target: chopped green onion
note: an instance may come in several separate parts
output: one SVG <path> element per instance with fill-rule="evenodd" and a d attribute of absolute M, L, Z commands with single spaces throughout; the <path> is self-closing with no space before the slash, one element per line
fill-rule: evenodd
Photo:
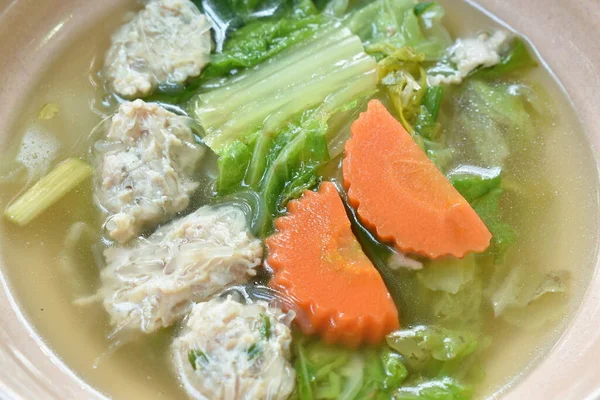
<path fill-rule="evenodd" d="M 204 352 L 198 349 L 193 349 L 188 352 L 188 359 L 194 370 L 196 370 L 198 365 L 198 359 L 200 359 L 200 362 L 205 364 L 208 362 L 208 358 Z"/>
<path fill-rule="evenodd" d="M 92 175 L 92 168 L 84 162 L 75 158 L 70 158 L 58 165 L 48 174 L 42 178 L 7 208 L 4 213 L 5 217 L 20 226 L 24 226 L 38 216 L 85 180 Z"/>
<path fill-rule="evenodd" d="M 270 339 L 271 335 L 271 322 L 269 318 L 266 314 L 262 313 L 260 314 L 261 320 L 261 324 L 259 328 L 262 337 L 266 339 L 266 340 Z"/>
<path fill-rule="evenodd" d="M 251 345 L 247 351 L 249 359 L 251 360 L 258 356 L 262 350 L 261 346 L 259 344 L 255 343 Z"/>

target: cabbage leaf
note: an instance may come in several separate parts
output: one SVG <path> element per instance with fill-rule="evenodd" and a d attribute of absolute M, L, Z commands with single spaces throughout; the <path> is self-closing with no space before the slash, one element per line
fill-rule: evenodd
<path fill-rule="evenodd" d="M 217 189 L 220 195 L 226 195 L 248 187 L 260 193 L 266 212 L 266 217 L 258 233 L 263 236 L 269 234 L 272 228 L 272 220 L 286 210 L 286 205 L 289 200 L 299 197 L 304 191 L 313 188 L 320 181 L 318 169 L 330 160 L 327 139 L 329 113 L 323 113 L 321 108 L 306 111 L 297 119 L 285 125 L 272 136 L 259 132 L 260 136 L 246 144 L 238 141 L 227 147 L 219 161 L 219 176 L 217 182 Z"/>
<path fill-rule="evenodd" d="M 260 235 L 267 235 L 272 230 L 272 220 L 284 211 L 288 201 L 301 195 L 303 191 L 314 187 L 319 181 L 319 170 L 329 159 L 330 138 L 337 135 L 330 132 L 329 119 L 339 113 L 348 113 L 363 103 L 357 99 L 363 99 L 375 92 L 377 77 L 375 60 L 366 54 L 358 37 L 345 28 L 329 28 L 309 40 L 275 57 L 255 68 L 233 77 L 216 89 L 199 94 L 192 104 L 193 114 L 205 130 L 204 141 L 218 156 L 219 173 L 216 188 L 219 195 L 226 195 L 249 188 L 260 194 L 266 210 L 263 226 L 259 230 Z"/>
<path fill-rule="evenodd" d="M 504 77 L 513 73 L 521 71 L 530 68 L 536 67 L 538 64 L 527 48 L 523 39 L 517 37 L 512 41 L 510 49 L 503 55 L 499 64 L 488 68 L 481 68 L 473 72 L 472 76 L 485 79 L 495 79 L 500 77 Z"/>
<path fill-rule="evenodd" d="M 466 285 L 471 283 L 475 278 L 475 272 L 476 268 L 475 257 L 473 254 L 469 254 L 463 259 L 457 259 L 453 257 L 449 257 L 438 261 L 428 263 L 425 268 L 417 273 L 417 277 L 425 287 L 430 290 L 446 292 L 455 295 Z"/>
<path fill-rule="evenodd" d="M 497 262 L 501 262 L 505 253 L 511 245 L 515 244 L 516 238 L 516 233 L 512 227 L 503 221 L 500 203 L 504 191 L 502 187 L 501 174 L 501 168 L 495 168 L 489 169 L 467 166 L 452 171 L 449 175 L 449 179 L 454 186 L 472 206 L 491 232 L 492 236 L 491 245 L 487 252 L 494 255 Z"/>
<path fill-rule="evenodd" d="M 507 322 L 524 328 L 537 328 L 549 321 L 553 321 L 559 318 L 565 311 L 568 304 L 565 294 L 570 276 L 566 270 L 551 271 L 545 273 L 532 271 L 521 266 L 496 266 L 494 273 L 485 292 L 492 306 L 495 316 L 503 318 Z"/>
<path fill-rule="evenodd" d="M 210 63 L 203 73 L 203 78 L 221 77 L 238 70 L 255 66 L 288 48 L 312 36 L 317 30 L 322 29 L 321 25 L 327 23 L 327 18 L 321 15 L 310 0 L 302 0 L 280 17 L 275 17 L 253 21 L 246 25 L 231 32 L 219 51 L 211 56 Z"/>
<path fill-rule="evenodd" d="M 377 348 L 363 347 L 358 350 L 336 345 L 328 345 L 319 340 L 296 335 L 294 342 L 294 350 L 297 387 L 291 399 L 310 400 L 342 399 L 346 400 L 359 399 L 379 399 L 390 398 L 393 391 L 402 386 L 407 376 L 407 370 L 400 355 L 385 345 Z"/>
<path fill-rule="evenodd" d="M 360 36 L 368 51 L 371 45 L 386 44 L 398 48 L 409 46 L 417 53 L 422 53 L 427 61 L 433 61 L 438 59 L 443 55 L 445 50 L 451 43 L 451 37 L 441 23 L 445 10 L 438 4 L 432 4 L 423 9 L 415 8 L 416 2 L 412 0 L 375 0 L 350 16 L 346 23 L 351 30 Z M 377 53 L 376 49 L 372 50 Z"/>
<path fill-rule="evenodd" d="M 454 331 L 434 325 L 429 326 L 417 326 L 410 329 L 401 330 L 388 335 L 387 340 L 388 345 L 402 356 L 411 372 L 420 372 L 430 376 L 436 376 L 445 368 L 445 362 L 459 361 L 472 354 L 480 345 L 474 333 Z"/>
<path fill-rule="evenodd" d="M 451 378 L 446 377 L 441 379 L 423 380 L 419 381 L 410 386 L 404 387 L 395 392 L 392 397 L 393 400 L 468 400 L 472 398 L 472 390 L 468 387 Z"/>
<path fill-rule="evenodd" d="M 504 167 L 509 156 L 513 157 L 533 146 L 539 131 L 539 125 L 549 113 L 548 105 L 528 86 L 522 83 L 500 82 L 492 83 L 477 79 L 468 79 L 453 97 L 451 104 L 453 118 L 447 122 L 447 137 L 448 145 L 460 151 L 465 158 L 464 162 L 484 168 Z"/>
<path fill-rule="evenodd" d="M 281 126 L 309 109 L 321 106 L 330 111 L 357 98 L 374 92 L 377 81 L 375 60 L 366 54 L 358 37 L 345 28 L 331 28 L 321 32 L 316 36 L 263 63 L 258 67 L 235 76 L 223 82 L 215 89 L 200 94 L 192 101 L 191 111 L 205 131 L 204 142 L 220 156 L 223 148 L 237 140 L 248 143 L 250 135 L 258 130 L 270 135 L 277 131 Z"/>

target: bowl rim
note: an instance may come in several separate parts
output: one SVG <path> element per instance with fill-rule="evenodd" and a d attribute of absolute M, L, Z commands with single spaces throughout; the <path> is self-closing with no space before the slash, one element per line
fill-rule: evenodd
<path fill-rule="evenodd" d="M 561 85 L 576 110 L 589 142 L 598 168 L 600 141 L 600 124 L 596 123 L 596 110 L 600 108 L 600 74 L 600 47 L 593 39 L 597 33 L 595 27 L 600 19 L 600 3 L 595 0 L 583 0 L 561 4 L 561 0 L 531 0 L 524 2 L 517 0 L 464 0 L 508 28 L 516 31 L 528 38 Z M 0 85 L 0 102 L 11 106 L 0 108 L 0 148 L 17 119 L 10 111 L 24 104 L 27 84 L 32 85 L 43 69 L 37 60 L 51 60 L 65 37 L 83 32 L 90 22 L 127 0 L 105 0 L 101 2 L 90 2 L 86 0 L 47 0 L 42 4 L 37 0 L 0 0 L 0 42 L 8 56 L 0 59 L 0 70 L 6 76 L 15 76 Z M 595 266 L 594 273 L 577 312 L 556 344 L 539 363 L 502 396 L 506 400 L 529 399 L 600 399 L 600 368 L 592 368 L 600 357 L 600 277 L 600 262 L 597 244 L 595 251 Z M 10 399 L 32 398 L 43 399 L 102 399 L 106 398 L 82 380 L 61 361 L 35 332 L 16 305 L 3 271 L 4 266 L 0 265 L 2 288 L 0 292 L 0 322 L 0 342 L 0 364 L 4 367 L 0 374 L 0 397 Z M 33 366 L 28 360 L 37 360 Z"/>

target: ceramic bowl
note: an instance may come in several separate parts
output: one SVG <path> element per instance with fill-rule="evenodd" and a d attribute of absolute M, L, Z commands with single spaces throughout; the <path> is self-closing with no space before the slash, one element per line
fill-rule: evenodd
<path fill-rule="evenodd" d="M 600 145 L 600 125 L 598 118 L 600 103 L 600 43 L 598 37 L 600 22 L 600 2 L 596 0 L 565 1 L 561 0 L 481 0 L 473 4 L 484 12 L 490 12 L 529 38 L 564 87 L 577 112 L 592 147 L 596 151 Z M 19 111 L 45 67 L 72 38 L 85 33 L 87 27 L 127 0 L 0 0 L 0 77 L 0 150 L 9 137 Z M 575 400 L 600 398 L 600 286 L 600 277 L 597 266 L 580 307 L 562 336 L 545 358 L 534 367 L 503 395 L 503 399 L 546 400 L 550 399 Z M 10 295 L 8 283 L 3 278 L 0 293 L 0 399 L 99 399 L 104 398 L 83 382 L 60 361 L 35 333 L 15 306 L 15 301 Z M 462 0 L 445 0 L 446 6 Z"/>

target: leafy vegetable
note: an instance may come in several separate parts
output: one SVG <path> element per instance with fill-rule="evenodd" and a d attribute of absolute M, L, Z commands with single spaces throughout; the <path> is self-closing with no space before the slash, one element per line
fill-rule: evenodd
<path fill-rule="evenodd" d="M 516 240 L 516 235 L 514 230 L 502 220 L 500 205 L 501 197 L 503 193 L 503 189 L 498 187 L 492 190 L 487 194 L 476 199 L 472 203 L 473 208 L 482 219 L 492 234 L 492 243 L 491 252 L 497 257 L 501 258 L 504 253 Z"/>
<path fill-rule="evenodd" d="M 4 213 L 5 217 L 17 224 L 21 226 L 26 225 L 52 205 L 92 175 L 92 168 L 84 162 L 75 158 L 70 158 L 56 166 L 50 173 L 43 177 L 23 194 L 6 209 Z"/>
<path fill-rule="evenodd" d="M 280 17 L 292 16 L 296 13 L 300 14 L 307 8 L 310 10 L 315 8 L 311 2 L 306 0 L 192 0 L 198 7 L 203 12 L 213 21 L 213 26 L 215 46 L 218 53 L 222 52 L 224 43 L 231 35 L 240 30 L 243 30 L 245 25 L 257 21 L 264 21 L 268 24 Z"/>
<path fill-rule="evenodd" d="M 354 350 L 339 346 L 329 345 L 317 340 L 301 337 L 294 339 L 295 344 L 297 391 L 291 398 L 306 400 L 343 399 L 349 400 L 356 399 L 381 399 L 390 398 L 392 392 L 402 385 L 408 373 L 402 362 L 400 355 L 386 347 L 374 348 L 367 347 Z"/>
<path fill-rule="evenodd" d="M 473 77 L 488 79 L 494 79 L 508 75 L 514 72 L 520 71 L 527 68 L 532 68 L 538 65 L 537 61 L 532 57 L 522 38 L 515 38 L 509 51 L 503 55 L 500 63 L 492 67 L 479 69 L 473 73 Z"/>
<path fill-rule="evenodd" d="M 196 370 L 197 369 L 199 365 L 204 364 L 208 362 L 208 358 L 204 352 L 198 349 L 193 349 L 188 352 L 188 359 L 190 363 L 194 370 Z"/>
<path fill-rule="evenodd" d="M 397 331 L 388 336 L 387 341 L 390 346 L 402 356 L 411 372 L 418 372 L 428 376 L 436 376 L 441 373 L 445 375 L 456 371 L 459 361 L 472 354 L 479 346 L 476 335 L 466 332 L 453 331 L 437 326 L 417 326 L 411 329 Z M 453 362 L 454 369 L 450 368 L 448 362 Z"/>
<path fill-rule="evenodd" d="M 247 170 L 252 152 L 251 146 L 239 141 L 235 141 L 223 149 L 222 153 L 218 160 L 219 174 L 217 180 L 217 190 L 223 195 L 231 193 L 238 187 L 243 180 Z"/>
<path fill-rule="evenodd" d="M 567 271 L 553 271 L 545 273 L 532 271 L 521 266 L 495 266 L 496 270 L 486 291 L 493 308 L 495 317 L 501 317 L 506 321 L 514 325 L 530 327 L 538 327 L 549 321 L 555 320 L 565 311 L 567 304 L 564 294 L 567 290 L 569 275 Z"/>
<path fill-rule="evenodd" d="M 480 263 L 480 256 L 475 257 L 471 256 L 461 260 L 451 258 L 426 262 L 423 269 L 416 271 L 404 270 L 396 272 L 396 276 L 385 274 L 387 278 L 386 283 L 393 285 L 391 293 L 396 295 L 396 300 L 402 312 L 402 320 L 405 326 L 428 325 L 434 325 L 453 330 L 468 330 L 474 334 L 480 334 L 484 321 L 486 302 L 484 298 L 484 288 L 485 266 Z M 443 269 L 450 266 L 448 270 Z"/>
<path fill-rule="evenodd" d="M 232 32 L 222 46 L 222 51 L 213 55 L 209 65 L 202 74 L 204 78 L 224 76 L 233 70 L 252 67 L 290 47 L 308 38 L 318 30 L 323 29 L 321 25 L 327 22 L 326 18 L 319 13 L 310 0 L 302 0 L 282 17 L 257 20 Z M 244 2 L 248 8 L 248 2 Z"/>
<path fill-rule="evenodd" d="M 454 152 L 453 148 L 447 146 L 439 141 L 434 141 L 426 139 L 422 139 L 422 145 L 428 158 L 433 162 L 440 171 L 444 172 L 452 162 L 454 158 Z M 421 137 L 416 137 L 417 142 Z"/>
<path fill-rule="evenodd" d="M 294 365 L 296 373 L 297 387 L 296 397 L 302 400 L 313 400 L 313 381 L 315 380 L 314 371 L 311 363 L 307 358 L 303 345 L 299 341 L 295 341 L 295 353 L 296 359 Z"/>
<path fill-rule="evenodd" d="M 402 361 L 402 357 L 398 354 L 389 350 L 384 350 L 381 355 L 381 361 L 382 359 L 384 373 L 383 386 L 386 389 L 393 389 L 400 386 L 406 379 L 408 372 Z"/>
<path fill-rule="evenodd" d="M 378 64 L 378 72 L 380 79 L 379 83 L 384 89 L 403 125 L 411 134 L 415 134 L 411 122 L 418 112 L 427 89 L 426 82 L 426 77 L 423 69 L 420 64 L 423 60 L 423 55 L 415 53 L 411 48 L 405 47 L 398 49 L 392 47 L 388 44 L 379 44 L 371 46 L 371 50 L 379 52 L 386 56 Z"/>
<path fill-rule="evenodd" d="M 440 125 L 437 122 L 444 93 L 444 87 L 440 86 L 433 87 L 427 87 L 427 88 L 421 101 L 419 112 L 416 117 L 416 120 L 414 126 L 415 131 L 422 137 L 429 140 L 435 140 L 439 138 Z"/>
<path fill-rule="evenodd" d="M 347 30 L 334 29 L 280 58 L 273 58 L 269 64 L 252 71 L 223 88 L 199 96 L 196 105 L 196 114 L 209 134 L 204 139 L 220 154 L 217 187 L 219 194 L 226 195 L 249 186 L 261 194 L 268 214 L 260 230 L 261 235 L 266 236 L 272 229 L 272 219 L 284 211 L 287 202 L 318 183 L 318 168 L 329 160 L 328 147 L 328 121 L 337 112 L 345 112 L 360 104 L 355 100 L 372 93 L 375 88 L 376 80 L 375 61 L 362 52 L 362 44 Z M 326 59 L 312 57 L 313 44 L 329 54 L 322 54 Z M 242 95 L 232 100 L 230 92 L 242 90 Z M 285 82 L 274 80 L 275 75 L 280 76 Z M 314 76 L 315 68 L 324 74 Z M 342 66 L 332 65 L 341 62 Z M 314 66 L 315 58 L 319 64 Z M 281 85 L 286 88 L 282 93 Z M 308 62 L 304 58 L 310 55 Z"/>
<path fill-rule="evenodd" d="M 302 165 L 292 179 L 287 183 L 278 200 L 277 210 L 283 210 L 289 201 L 300 197 L 304 191 L 308 190 L 316 186 L 319 179 L 317 178 L 318 173 L 314 167 Z"/>
<path fill-rule="evenodd" d="M 487 169 L 469 166 L 460 168 L 450 173 L 450 180 L 457 190 L 470 202 L 474 209 L 484 222 L 492 234 L 492 243 L 489 251 L 496 257 L 496 261 L 502 261 L 504 253 L 516 240 L 516 235 L 514 230 L 507 223 L 503 222 L 500 203 L 501 198 L 504 191 L 501 185 L 500 168 Z"/>
<path fill-rule="evenodd" d="M 438 121 L 441 106 L 444 95 L 444 87 L 440 86 L 429 86 L 426 91 L 413 123 L 415 132 L 419 136 L 415 136 L 415 140 L 424 150 L 429 158 L 441 171 L 445 171 L 451 163 L 453 159 L 453 149 L 447 146 L 445 138 L 441 133 L 441 125 Z"/>
<path fill-rule="evenodd" d="M 464 162 L 478 166 L 488 168 L 504 166 L 509 155 L 514 156 L 532 146 L 538 133 L 538 128 L 536 120 L 542 120 L 548 111 L 544 101 L 530 94 L 531 90 L 526 85 L 511 83 L 490 83 L 470 78 L 453 98 L 453 119 L 449 121 L 447 141 L 449 145 L 460 150 L 465 156 L 470 155 Z"/>
<path fill-rule="evenodd" d="M 247 138 L 259 128 L 263 134 L 273 134 L 284 124 L 308 109 L 320 106 L 326 112 L 331 112 L 341 105 L 355 98 L 373 91 L 376 83 L 375 61 L 365 54 L 360 40 L 347 29 L 332 28 L 321 31 L 314 37 L 265 62 L 258 67 L 232 78 L 223 86 L 198 96 L 192 106 L 192 111 L 206 132 L 205 141 L 220 156 L 224 148 L 238 139 L 247 143 Z"/>
<path fill-rule="evenodd" d="M 416 16 L 418 16 L 422 14 L 428 9 L 437 3 L 433 2 L 422 2 L 417 4 L 414 7 L 414 12 Z"/>
<path fill-rule="evenodd" d="M 450 369 L 437 368 L 438 377 L 425 377 L 421 371 L 415 369 L 407 370 L 404 362 L 414 362 L 390 347 L 352 349 L 324 344 L 319 341 L 298 336 L 294 341 L 297 390 L 291 398 L 306 400 L 343 399 L 443 399 L 471 399 L 471 390 L 465 385 L 460 383 L 460 378 L 449 377 Z M 401 331 L 396 337 L 390 336 L 392 347 L 398 347 L 407 354 L 416 348 L 423 360 L 427 358 L 436 362 L 438 366 L 449 365 L 458 360 L 463 360 L 471 356 L 478 344 L 468 335 L 463 335 L 438 328 L 417 327 L 412 330 Z"/>
<path fill-rule="evenodd" d="M 417 277 L 426 288 L 435 291 L 442 291 L 455 295 L 466 285 L 470 284 L 475 277 L 476 264 L 475 263 L 475 255 L 471 254 L 462 259 L 458 259 L 451 257 L 427 264 L 425 268 L 417 273 Z"/>
<path fill-rule="evenodd" d="M 303 188 L 308 188 L 317 181 L 316 174 L 316 169 L 329 159 L 327 148 L 326 136 L 327 129 L 326 116 L 319 116 L 312 112 L 307 112 L 298 125 L 291 124 L 287 127 L 295 133 L 283 132 L 283 137 L 290 137 L 290 141 L 279 153 L 268 166 L 263 179 L 262 190 L 269 215 L 275 216 L 282 212 L 286 203 L 291 197 L 301 194 Z M 265 226 L 265 233 L 271 227 Z"/>
<path fill-rule="evenodd" d="M 429 320 L 440 325 L 454 329 L 469 329 L 475 332 L 479 332 L 482 328 L 484 322 L 483 305 L 483 288 L 482 277 L 477 274 L 469 284 L 464 286 L 455 294 L 443 291 L 431 291 L 427 293 L 428 301 L 427 299 L 428 307 L 424 312 L 426 316 L 429 311 Z"/>
<path fill-rule="evenodd" d="M 423 380 L 409 387 L 404 387 L 394 393 L 392 399 L 397 400 L 464 400 L 471 399 L 472 395 L 471 389 L 450 378 L 447 377 L 435 380 Z"/>
<path fill-rule="evenodd" d="M 488 169 L 470 166 L 464 166 L 454 170 L 449 174 L 449 178 L 454 187 L 463 195 L 467 201 L 471 202 L 487 194 L 492 190 L 501 186 L 500 168 L 494 168 Z"/>
<path fill-rule="evenodd" d="M 452 159 L 452 150 L 446 146 L 444 139 L 440 134 L 441 126 L 437 121 L 444 93 L 443 86 L 431 87 L 427 86 L 425 71 L 422 66 L 423 54 L 417 54 L 410 48 L 406 47 L 398 49 L 386 44 L 371 45 L 371 50 L 376 51 L 385 56 L 378 64 L 379 84 L 384 89 L 404 127 L 413 137 L 417 143 L 440 170 L 444 170 L 450 163 Z"/>
<path fill-rule="evenodd" d="M 308 110 L 297 120 L 285 126 L 273 136 L 263 135 L 247 144 L 237 141 L 225 150 L 219 161 L 219 176 L 217 182 L 217 188 L 220 194 L 227 194 L 248 186 L 252 187 L 259 192 L 265 207 L 266 217 L 259 228 L 259 232 L 263 237 L 272 230 L 272 219 L 285 210 L 285 206 L 290 199 L 298 197 L 305 189 L 309 189 L 317 183 L 317 168 L 329 160 L 326 137 L 328 115 L 322 114 L 317 110 Z"/>
<path fill-rule="evenodd" d="M 451 261 L 445 260 L 430 261 L 424 270 L 412 271 L 407 269 L 393 270 L 387 265 L 387 261 L 393 254 L 393 250 L 376 240 L 373 236 L 360 222 L 355 211 L 346 204 L 346 209 L 352 223 L 353 230 L 363 249 L 380 272 L 395 301 L 402 313 L 402 321 L 405 326 L 427 325 L 432 332 L 437 334 L 437 339 L 429 343 L 444 342 L 444 333 L 451 343 L 463 343 L 463 339 L 470 343 L 464 350 L 455 352 L 456 357 L 444 360 L 444 357 L 436 353 L 443 360 L 437 360 L 431 356 L 431 352 L 425 352 L 426 357 L 419 360 L 413 360 L 417 369 L 410 369 L 407 378 L 402 384 L 410 389 L 398 392 L 402 394 L 425 395 L 419 390 L 425 382 L 431 382 L 434 387 L 440 386 L 440 393 L 452 393 L 451 386 L 470 399 L 470 388 L 461 382 L 473 382 L 481 378 L 482 371 L 479 360 L 481 349 L 487 345 L 488 339 L 482 336 L 484 299 L 483 292 L 483 278 L 479 265 L 472 265 L 478 259 L 472 256 L 464 260 L 456 260 L 453 269 L 459 278 L 445 276 L 441 271 Z M 426 274 L 440 272 L 436 279 L 428 280 L 427 287 L 425 283 Z M 438 383 L 440 380 L 454 383 L 448 387 Z M 411 366 L 411 360 L 406 360 L 405 366 Z M 450 382 L 442 376 L 452 376 Z M 456 293 L 452 293 L 456 287 L 460 287 Z M 419 277 L 424 272 L 425 276 Z"/>
<path fill-rule="evenodd" d="M 350 5 L 350 0 L 316 0 L 315 2 L 319 8 L 319 6 L 319 4 L 325 3 L 325 5 L 321 7 L 323 10 L 323 14 L 333 17 L 338 19 L 343 17 Z"/>
<path fill-rule="evenodd" d="M 354 13 L 346 22 L 347 26 L 355 33 L 360 36 L 367 47 L 377 44 L 387 44 L 397 48 L 409 46 L 413 48 L 416 53 L 423 53 L 427 61 L 436 60 L 442 56 L 445 50 L 451 43 L 450 36 L 441 23 L 444 13 L 443 8 L 437 4 L 432 4 L 426 7 L 420 6 L 416 8 L 413 0 L 376 0 Z"/>

